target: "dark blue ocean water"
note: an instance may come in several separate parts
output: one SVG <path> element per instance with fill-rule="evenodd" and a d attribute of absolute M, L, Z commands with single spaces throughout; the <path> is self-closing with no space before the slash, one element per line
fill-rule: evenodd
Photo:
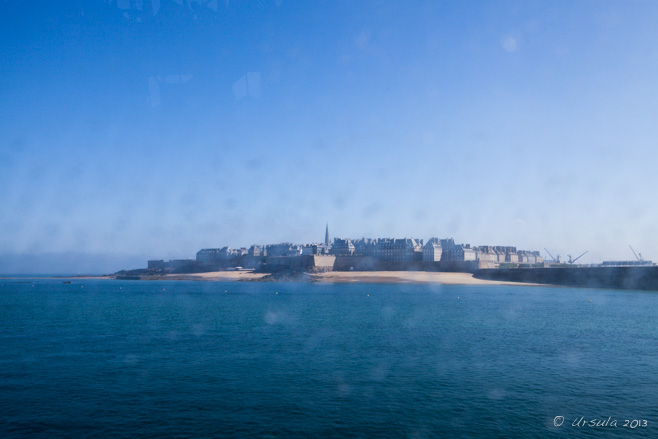
<path fill-rule="evenodd" d="M 347 285 L 288 283 L 143 282 L 34 280 L 26 283 L 4 279 L 0 288 L 0 437 L 75 438 L 145 438 L 264 437 L 448 438 L 453 437 L 513 438 L 658 437 L 658 293 L 560 288 L 495 286 Z M 609 420 L 618 426 L 589 426 L 589 420 Z M 554 426 L 556 415 L 565 417 L 561 427 Z M 585 425 L 572 425 L 583 416 Z"/>

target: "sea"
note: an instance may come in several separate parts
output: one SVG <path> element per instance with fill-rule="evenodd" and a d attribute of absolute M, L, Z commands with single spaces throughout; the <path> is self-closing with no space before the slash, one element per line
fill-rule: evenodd
<path fill-rule="evenodd" d="M 658 292 L 492 285 L 342 284 L 301 283 L 74 280 L 38 279 L 0 279 L 0 438 L 561 438 L 658 438 Z"/>

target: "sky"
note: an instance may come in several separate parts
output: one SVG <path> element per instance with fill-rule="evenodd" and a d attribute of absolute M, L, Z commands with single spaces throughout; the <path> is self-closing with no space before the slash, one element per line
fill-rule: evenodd
<path fill-rule="evenodd" d="M 284 242 L 322 242 L 327 222 L 332 237 L 447 237 L 473 245 L 509 245 L 564 257 L 588 252 L 579 263 L 634 259 L 629 244 L 646 259 L 658 260 L 658 245 L 655 171 L 658 158 L 658 8 L 655 1 L 536 1 L 530 0 L 432 1 L 170 0 L 79 0 L 54 3 L 0 0 L 0 273 L 39 272 L 108 272 L 145 266 L 147 259 L 194 258 L 198 249 Z"/>

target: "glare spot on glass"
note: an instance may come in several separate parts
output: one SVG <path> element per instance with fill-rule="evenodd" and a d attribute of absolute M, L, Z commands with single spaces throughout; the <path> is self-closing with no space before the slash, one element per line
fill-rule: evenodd
<path fill-rule="evenodd" d="M 509 52 L 511 53 L 516 51 L 518 47 L 517 41 L 513 38 L 509 37 L 504 40 L 502 45 L 505 51 Z"/>
<path fill-rule="evenodd" d="M 149 101 L 152 107 L 159 106 L 161 102 L 160 97 L 160 88 L 157 80 L 154 76 L 148 77 L 149 97 Z"/>
<path fill-rule="evenodd" d="M 505 399 L 506 395 L 506 390 L 502 389 L 495 388 L 490 390 L 487 393 L 487 397 L 491 400 L 501 400 Z"/>
<path fill-rule="evenodd" d="M 355 43 L 359 49 L 366 49 L 369 43 L 370 39 L 370 35 L 366 32 L 361 32 L 355 39 Z"/>
<path fill-rule="evenodd" d="M 159 76 L 151 76 L 148 78 L 149 96 L 149 101 L 152 107 L 160 106 L 161 102 L 160 84 L 184 84 L 190 81 L 194 76 L 190 74 L 183 74 L 181 75 L 165 75 L 164 78 Z"/>
<path fill-rule="evenodd" d="M 249 72 L 234 83 L 232 87 L 235 99 L 238 100 L 248 96 L 255 98 L 260 98 L 261 92 L 261 76 L 259 72 Z"/>

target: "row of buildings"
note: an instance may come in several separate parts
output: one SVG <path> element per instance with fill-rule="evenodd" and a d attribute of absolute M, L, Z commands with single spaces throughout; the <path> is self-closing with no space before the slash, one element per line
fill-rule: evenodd
<path fill-rule="evenodd" d="M 321 265 L 326 269 L 353 269 L 358 266 L 364 269 L 470 269 L 497 268 L 501 266 L 533 265 L 542 264 L 543 259 L 538 251 L 519 250 L 512 246 L 472 246 L 468 244 L 456 244 L 453 238 L 446 239 L 432 238 L 425 243 L 422 239 L 408 238 L 364 238 L 358 239 L 336 238 L 330 243 L 327 229 L 324 243 L 302 244 L 283 243 L 266 245 L 253 245 L 248 248 L 233 249 L 229 247 L 203 249 L 197 252 L 196 259 L 171 261 L 157 260 L 148 261 L 148 269 L 167 269 L 197 271 L 228 268 L 235 268 L 300 267 L 313 268 Z"/>
<path fill-rule="evenodd" d="M 447 239 L 431 238 L 424 245 L 422 239 L 408 238 L 399 239 L 393 238 L 369 239 L 365 238 L 354 240 L 337 238 L 329 251 L 330 254 L 352 256 L 357 255 L 370 256 L 384 261 L 403 262 L 421 261 L 426 262 L 456 262 L 479 261 L 485 262 L 489 265 L 502 264 L 533 264 L 542 263 L 543 259 L 538 251 L 519 250 L 515 247 L 509 246 L 485 246 L 473 247 L 469 244 L 456 244 L 453 238 Z"/>

